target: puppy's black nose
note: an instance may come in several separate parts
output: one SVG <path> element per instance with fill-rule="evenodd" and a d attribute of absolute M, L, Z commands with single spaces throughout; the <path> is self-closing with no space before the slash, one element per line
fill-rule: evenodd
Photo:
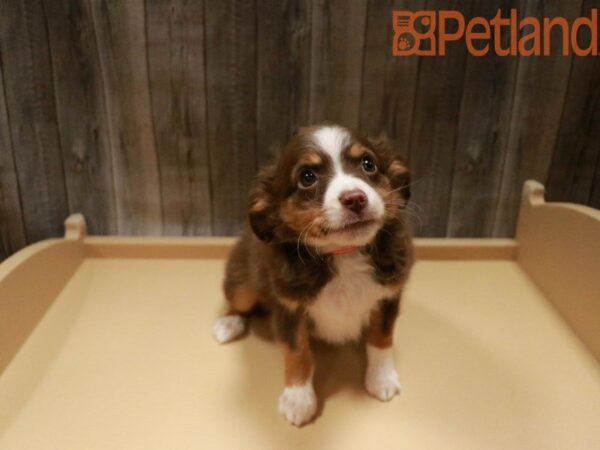
<path fill-rule="evenodd" d="M 356 213 L 360 212 L 366 205 L 368 200 L 366 193 L 359 189 L 353 189 L 355 190 L 345 191 L 339 196 L 339 200 L 342 206 Z"/>

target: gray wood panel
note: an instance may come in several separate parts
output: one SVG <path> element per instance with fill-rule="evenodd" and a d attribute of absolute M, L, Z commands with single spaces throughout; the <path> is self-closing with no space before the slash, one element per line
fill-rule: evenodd
<path fill-rule="evenodd" d="M 547 184 L 549 200 L 564 200 L 600 206 L 600 58 L 561 56 L 559 33 L 552 33 L 553 55 L 540 57 L 472 57 L 461 43 L 450 43 L 445 57 L 392 57 L 392 10 L 457 9 L 467 18 L 477 14 L 491 18 L 499 7 L 506 17 L 513 6 L 524 16 L 577 18 L 600 6 L 600 0 L 494 0 L 488 3 L 472 0 L 197 0 L 0 0 L 0 259 L 27 243 L 62 234 L 62 222 L 69 212 L 83 211 L 93 234 L 234 235 L 245 223 L 248 191 L 257 169 L 274 159 L 297 127 L 327 120 L 339 122 L 374 137 L 389 136 L 398 152 L 408 158 L 413 174 L 411 217 L 419 236 L 513 236 L 523 180 L 534 178 Z"/>
<path fill-rule="evenodd" d="M 312 7 L 311 57 L 310 113 L 309 118 L 311 122 L 334 121 L 353 128 L 358 128 L 360 113 L 360 98 L 362 65 L 367 8 L 367 3 L 362 0 L 313 0 Z"/>
<path fill-rule="evenodd" d="M 2 55 L 0 51 L 0 260 L 5 258 L 26 244 L 26 238 L 16 173 L 13 149 L 11 138 L 5 99 L 5 91 L 2 72 Z"/>
<path fill-rule="evenodd" d="M 285 145 L 296 129 L 309 123 L 308 117 L 310 80 L 310 59 L 311 25 L 311 6 L 308 0 L 264 0 L 257 3 L 257 151 L 259 167 L 272 161 Z"/>
<path fill-rule="evenodd" d="M 4 85 L 16 170 L 20 191 L 25 229 L 28 243 L 62 234 L 62 222 L 69 212 L 53 90 L 53 75 L 48 44 L 47 25 L 41 0 L 25 0 L 21 2 L 1 0 L 0 8 L 0 50 L 2 54 Z"/>
<path fill-rule="evenodd" d="M 212 195 L 213 229 L 215 233 L 228 235 L 238 233 L 245 223 L 248 191 L 257 168 L 256 127 L 257 93 L 256 36 L 256 3 L 239 0 L 224 0 L 210 3 L 206 10 L 206 67 L 208 126 L 208 145 L 210 157 Z"/>
<path fill-rule="evenodd" d="M 112 158 L 118 232 L 122 234 L 162 234 L 162 218 L 159 171 L 154 136 L 149 88 L 144 0 L 129 0 L 125 2 L 115 2 L 104 0 L 90 0 L 104 88 L 104 100 L 107 114 L 108 132 Z"/>
<path fill-rule="evenodd" d="M 598 156 L 597 159 L 596 167 L 589 200 L 587 204 L 595 208 L 600 209 L 600 156 Z"/>
<path fill-rule="evenodd" d="M 550 200 L 589 204 L 593 194 L 597 167 L 600 156 L 600 58 L 588 58 L 574 57 L 560 123 L 557 129 L 558 135 L 547 181 L 547 195 Z M 590 9 L 596 6 L 596 1 L 586 0 L 583 6 L 583 15 L 589 16 Z M 586 30 L 579 35 L 580 43 L 589 42 L 590 37 Z"/>
<path fill-rule="evenodd" d="M 203 235 L 212 233 L 212 216 L 210 194 L 210 172 L 207 145 L 207 127 L 204 46 L 204 1 L 191 2 L 176 0 L 169 3 L 162 1 L 151 0 L 146 2 L 146 16 L 149 81 L 152 104 L 152 115 L 160 175 L 163 233 L 169 235 Z"/>
<path fill-rule="evenodd" d="M 406 157 L 410 151 L 410 134 L 412 125 L 415 96 L 418 77 L 419 57 L 394 57 L 391 52 L 391 43 L 393 38 L 392 15 L 393 10 L 407 10 L 416 11 L 425 9 L 426 4 L 425 0 L 392 0 L 388 1 L 370 0 L 368 6 L 362 71 L 360 109 L 360 130 L 371 137 L 387 136 L 393 143 L 396 151 Z"/>
<path fill-rule="evenodd" d="M 69 196 L 69 209 L 95 219 L 89 222 L 89 232 L 95 234 L 113 234 L 117 232 L 117 223 L 112 161 L 107 120 L 103 97 L 103 86 L 91 11 L 87 3 L 76 0 L 62 1 L 44 0 L 44 8 L 48 23 L 48 29 L 58 123 L 66 185 Z"/>
<path fill-rule="evenodd" d="M 535 179 L 543 183 L 547 178 L 562 113 L 565 95 L 568 84 L 572 57 L 566 57 L 556 53 L 546 57 L 523 57 L 519 58 L 516 88 L 511 116 L 510 134 L 503 164 L 501 187 L 492 206 L 495 215 L 493 236 L 514 236 L 522 186 L 526 179 Z M 560 0 L 527 0 L 525 7 L 525 15 L 539 18 L 559 16 L 572 20 L 581 13 L 581 0 L 565 2 Z M 560 35 L 555 32 L 552 36 L 552 48 L 560 48 Z M 584 64 L 589 64 L 591 60 L 586 60 Z"/>
<path fill-rule="evenodd" d="M 412 201 L 418 208 L 418 221 L 415 225 L 418 233 L 425 236 L 445 236 L 450 206 L 456 143 L 457 138 L 467 55 L 464 45 L 449 45 L 445 56 L 423 57 L 420 65 L 413 117 L 410 146 L 410 164 L 413 174 Z M 446 2 L 429 0 L 427 9 L 459 9 L 466 15 L 470 14 L 473 2 L 464 0 Z"/>
<path fill-rule="evenodd" d="M 452 176 L 450 185 L 451 193 L 446 235 L 455 237 L 490 236 L 493 232 L 495 213 L 494 207 L 500 186 L 505 155 L 509 135 L 518 59 L 514 57 L 504 57 L 493 54 L 483 57 L 468 55 L 466 64 L 458 126 Z M 514 7 L 519 11 L 523 11 L 523 2 L 518 0 L 496 0 L 489 2 L 476 2 L 472 12 L 472 16 L 493 17 L 498 9 L 507 10 Z M 510 33 L 503 33 L 502 45 L 505 49 L 510 41 Z"/>

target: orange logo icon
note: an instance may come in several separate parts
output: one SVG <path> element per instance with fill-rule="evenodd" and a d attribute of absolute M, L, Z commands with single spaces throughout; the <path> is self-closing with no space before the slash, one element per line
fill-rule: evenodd
<path fill-rule="evenodd" d="M 434 55 L 436 50 L 436 16 L 435 11 L 421 11 L 417 12 L 403 11 L 393 11 L 393 18 L 394 36 L 393 53 L 395 56 L 408 55 Z"/>

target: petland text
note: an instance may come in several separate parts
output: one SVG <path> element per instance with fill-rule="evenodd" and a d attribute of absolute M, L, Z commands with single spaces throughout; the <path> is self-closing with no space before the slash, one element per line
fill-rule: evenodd
<path fill-rule="evenodd" d="M 589 17 L 579 17 L 570 23 L 563 17 L 544 18 L 526 17 L 519 19 L 517 9 L 511 9 L 508 17 L 503 17 L 500 9 L 492 19 L 481 17 L 474 17 L 467 21 L 461 12 L 452 10 L 428 11 L 393 11 L 392 15 L 394 32 L 393 55 L 398 56 L 418 55 L 423 56 L 445 55 L 448 43 L 463 39 L 470 54 L 480 57 L 493 52 L 500 56 L 519 55 L 526 56 L 549 55 L 560 50 L 551 48 L 554 39 L 554 43 L 559 45 L 562 55 L 567 56 L 572 53 L 578 56 L 598 55 L 598 9 L 591 9 Z"/>

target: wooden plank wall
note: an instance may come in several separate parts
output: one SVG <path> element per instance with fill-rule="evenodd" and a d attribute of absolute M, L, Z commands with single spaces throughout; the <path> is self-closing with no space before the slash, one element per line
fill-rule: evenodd
<path fill-rule="evenodd" d="M 93 234 L 232 235 L 243 227 L 247 190 L 257 169 L 273 158 L 298 126 L 325 120 L 336 121 L 374 136 L 387 135 L 412 165 L 414 201 L 409 211 L 419 236 L 511 236 L 514 230 L 521 186 L 526 178 L 535 178 L 547 184 L 549 199 L 600 206 L 600 58 L 554 55 L 547 57 L 473 57 L 461 45 L 451 45 L 446 57 L 391 57 L 391 10 L 458 9 L 467 17 L 478 15 L 492 17 L 500 7 L 506 16 L 512 7 L 522 16 L 574 18 L 600 6 L 600 0 L 308 0 L 0 0 L 0 260 L 28 243 L 62 234 L 62 220 L 71 212 L 83 212 Z M 557 49 L 561 37 L 553 36 Z"/>

